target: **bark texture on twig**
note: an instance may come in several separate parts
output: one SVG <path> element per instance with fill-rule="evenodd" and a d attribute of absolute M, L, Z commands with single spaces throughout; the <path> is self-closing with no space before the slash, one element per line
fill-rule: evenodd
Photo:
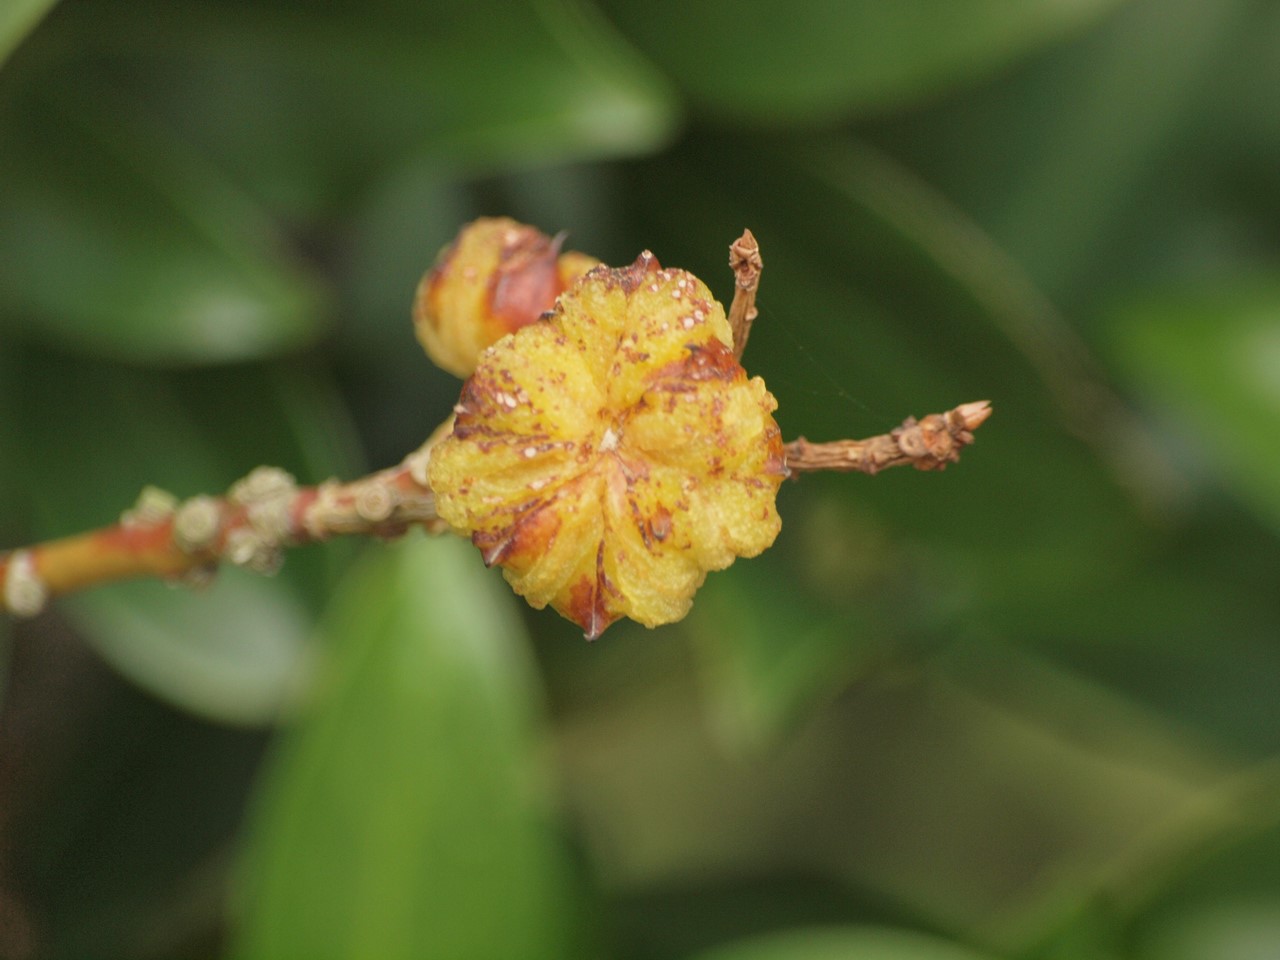
<path fill-rule="evenodd" d="M 314 487 L 298 487 L 291 476 L 278 468 L 258 467 L 222 497 L 196 496 L 184 501 L 151 487 L 144 490 L 137 503 L 112 526 L 0 554 L 0 609 L 24 616 L 36 615 L 51 597 L 102 584 L 141 577 L 199 582 L 225 562 L 270 574 L 280 565 L 285 548 L 321 541 L 336 535 L 398 536 L 414 523 L 440 530 L 433 496 L 422 480 L 426 456 L 420 451 L 398 466 L 346 484 L 331 481 Z"/>
<path fill-rule="evenodd" d="M 911 416 L 891 432 L 862 440 L 845 440 L 814 444 L 802 437 L 785 445 L 785 462 L 792 474 L 825 470 L 874 474 L 884 468 L 909 464 L 920 470 L 941 470 L 958 460 L 960 450 L 974 441 L 973 432 L 992 414 L 989 401 L 978 401 L 959 406 L 943 414 L 931 414 L 919 420 Z"/>
<path fill-rule="evenodd" d="M 750 230 L 745 228 L 742 236 L 730 245 L 729 265 L 735 276 L 735 293 L 727 317 L 732 331 L 734 356 L 741 359 L 749 334 L 752 323 L 758 315 L 755 300 L 763 267 L 758 244 Z"/>

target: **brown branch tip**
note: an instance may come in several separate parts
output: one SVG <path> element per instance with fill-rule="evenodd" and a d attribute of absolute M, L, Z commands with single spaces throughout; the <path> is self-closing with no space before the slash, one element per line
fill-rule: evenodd
<path fill-rule="evenodd" d="M 731 330 L 735 356 L 740 359 L 744 351 L 752 323 L 758 315 L 755 300 L 763 265 L 757 241 L 749 229 L 744 229 L 742 236 L 730 245 L 729 265 L 735 276 L 735 292 L 728 315 L 728 320 Z"/>
<path fill-rule="evenodd" d="M 802 437 L 785 445 L 785 462 L 792 475 L 822 470 L 874 474 L 887 467 L 909 464 L 920 470 L 941 470 L 958 460 L 960 451 L 974 440 L 973 433 L 992 413 L 990 402 L 983 400 L 961 405 L 943 414 L 931 414 L 919 420 L 911 416 L 891 432 L 863 440 L 843 440 L 825 443 L 812 443 Z"/>

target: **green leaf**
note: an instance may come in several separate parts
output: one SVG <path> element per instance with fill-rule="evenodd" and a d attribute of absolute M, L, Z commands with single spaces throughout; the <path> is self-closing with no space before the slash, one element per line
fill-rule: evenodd
<path fill-rule="evenodd" d="M 589 5 L 573 0 L 498 0 L 461 4 L 341 4 L 142 2 L 125 5 L 89 1 L 67 18 L 64 41 L 93 54 L 93 64 L 105 63 L 110 77 L 158 112 L 164 122 L 227 174 L 273 207 L 299 218 L 330 217 L 361 197 L 370 179 L 389 167 L 420 161 L 451 174 L 540 166 L 548 162 L 651 151 L 673 136 L 678 106 L 667 84 Z M 81 96 L 89 100 L 98 93 L 91 76 Z"/>
<path fill-rule="evenodd" d="M 342 586 L 322 634 L 331 655 L 311 709 L 283 745 L 264 790 L 243 878 L 241 926 L 233 956 L 240 957 L 486 957 L 559 958 L 571 956 L 565 860 L 550 830 L 537 744 L 536 685 L 512 604 L 499 580 L 484 571 L 470 545 L 448 537 L 380 550 Z"/>
<path fill-rule="evenodd" d="M 1240 125 L 1223 118 L 1253 106 L 1268 122 L 1275 115 L 1262 92 L 1273 88 L 1265 71 L 1277 59 L 1255 0 L 1149 0 L 1126 4 L 1089 34 L 993 83 L 929 109 L 892 118 L 879 132 L 895 152 L 977 220 L 1078 325 L 1094 320 L 1098 293 L 1170 261 L 1170 239 L 1187 237 L 1189 216 L 1200 205 L 1222 201 L 1219 184 L 1251 181 L 1239 167 L 1243 155 L 1258 164 L 1257 182 L 1264 184 L 1274 166 L 1254 143 L 1236 144 Z M 1192 223 L 1184 264 L 1205 259 L 1206 225 Z M 1262 192 L 1236 204 L 1255 212 L 1263 205 Z M 1268 66 L 1243 80 L 1237 75 L 1256 63 Z M 1216 221 L 1210 235 L 1217 242 L 1222 231 Z"/>
<path fill-rule="evenodd" d="M 1210 114 L 1215 124 L 1214 131 L 1228 130 L 1238 135 L 1249 148 L 1247 161 L 1262 173 L 1261 180 L 1266 183 L 1268 173 L 1275 170 L 1280 156 L 1280 115 L 1271 106 L 1267 93 L 1280 85 L 1280 59 L 1273 54 L 1280 43 L 1280 7 L 1270 4 L 1248 6 L 1249 18 L 1241 51 L 1220 75 L 1221 83 L 1215 88 L 1218 95 Z M 1263 216 L 1273 215 L 1275 201 L 1271 200 L 1272 210 Z M 1215 136 L 1213 143 L 1218 147 L 1222 141 Z"/>
<path fill-rule="evenodd" d="M 1280 528 L 1280 276 L 1238 276 L 1192 287 L 1181 287 L 1132 298 L 1110 310 L 1111 349 L 1128 374 L 1164 415 L 1172 439 L 1192 442 L 1203 458 L 1199 469 L 1218 478 L 1273 527 Z"/>
<path fill-rule="evenodd" d="M 845 602 L 836 608 L 814 595 L 799 596 L 795 565 L 805 562 L 779 552 L 736 564 L 732 575 L 712 576 L 701 589 L 685 627 L 697 642 L 717 730 L 732 748 L 751 750 L 775 746 L 809 716 L 849 684 L 885 644 L 884 624 L 877 622 L 880 608 L 875 602 L 858 605 L 868 584 L 849 577 L 840 584 L 839 595 Z M 828 547 L 841 539 L 830 535 L 823 539 Z M 867 569 L 880 558 L 867 556 Z"/>
<path fill-rule="evenodd" d="M 672 134 L 675 106 L 663 80 L 584 5 L 560 2 L 486 4 L 462 11 L 406 12 L 397 19 L 328 7 L 326 12 L 186 3 L 98 4 L 92 1 L 72 7 L 0 91 L 0 179 L 6 189 L 0 208 L 0 331 L 14 331 L 93 353 L 149 363 L 206 363 L 268 356 L 312 342 L 325 329 L 324 289 L 301 263 L 275 217 L 281 209 L 294 218 L 330 218 L 384 169 L 410 164 L 455 176 L 459 163 L 485 169 L 653 149 Z M 405 248 L 424 268 L 435 254 L 417 233 Z"/>
<path fill-rule="evenodd" d="M 57 2 L 57 0 L 6 0 L 5 4 L 0 4 L 0 65 L 4 62 L 27 35 L 39 24 L 41 20 Z"/>
<path fill-rule="evenodd" d="M 982 960 L 989 955 L 976 952 L 953 942 L 913 931 L 870 927 L 845 927 L 795 931 L 756 938 L 732 945 L 715 948 L 698 954 L 689 960 L 848 960 L 853 957 L 859 960 Z"/>
<path fill-rule="evenodd" d="M 1146 886 L 1136 904 L 1142 913 L 1130 919 L 1130 941 L 1135 945 L 1131 955 L 1139 960 L 1188 960 L 1196 956 L 1227 960 L 1262 960 L 1272 955 L 1280 933 L 1280 830 L 1277 826 L 1277 771 L 1269 759 L 1224 782 L 1224 789 L 1206 792 L 1188 825 L 1199 830 L 1173 830 L 1175 838 L 1184 838 L 1183 847 L 1174 849 L 1174 857 L 1154 858 L 1157 869 L 1145 871 L 1140 879 Z"/>
<path fill-rule="evenodd" d="M 719 728 L 732 744 L 756 749 L 775 741 L 808 711 L 820 706 L 822 696 L 834 694 L 850 675 L 845 664 L 862 645 L 858 630 L 846 630 L 833 618 L 809 618 L 795 606 L 778 607 L 775 597 L 760 598 L 746 585 L 747 576 L 740 572 L 732 578 L 722 577 L 702 589 L 688 628 L 703 647 L 703 658 Z"/>
<path fill-rule="evenodd" d="M 0 150 L 0 178 L 6 183 L 6 202 L 0 206 L 0 325 L 82 351 L 152 363 L 209 363 L 273 355 L 313 340 L 323 328 L 319 289 L 291 254 L 272 223 L 224 177 L 132 103 L 103 88 L 88 99 L 63 77 L 44 81 L 40 95 L 6 115 Z"/>
<path fill-rule="evenodd" d="M 1280 905 L 1273 890 L 1267 896 L 1235 902 L 1195 905 L 1164 927 L 1153 932 L 1133 956 L 1141 960 L 1194 960 L 1211 957 L 1215 960 L 1271 960 L 1280 942 Z"/>
<path fill-rule="evenodd" d="M 197 590 L 168 590 L 153 583 L 129 583 L 64 599 L 60 605 L 107 662 L 138 685 L 189 712 L 218 722 L 242 725 L 262 725 L 274 722 L 295 698 L 307 674 L 310 613 L 285 584 L 268 582 L 257 574 L 231 569 L 219 572 L 213 585 Z"/>
<path fill-rule="evenodd" d="M 787 124 L 833 119 L 850 112 L 886 109 L 990 74 L 1007 63 L 1094 20 L 1114 6 L 1118 0 L 1086 0 L 1065 4 L 1056 0 L 959 0 L 948 3 L 913 0 L 885 3 L 880 0 L 804 0 L 783 4 L 756 4 L 747 8 L 731 0 L 691 3 L 667 0 L 636 4 L 620 0 L 603 0 L 602 5 L 630 38 L 705 109 L 726 118 Z"/>

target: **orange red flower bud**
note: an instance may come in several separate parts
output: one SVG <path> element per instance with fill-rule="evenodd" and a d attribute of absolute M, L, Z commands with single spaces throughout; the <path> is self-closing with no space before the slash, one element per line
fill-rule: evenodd
<path fill-rule="evenodd" d="M 482 350 L 500 338 L 532 322 L 551 309 L 560 293 L 599 262 L 593 258 L 576 252 L 560 253 L 563 237 L 551 238 L 534 228 L 506 218 L 484 218 L 467 225 L 420 282 L 415 298 L 413 315 L 417 336 L 433 361 L 442 368 L 464 378 L 471 373 Z"/>

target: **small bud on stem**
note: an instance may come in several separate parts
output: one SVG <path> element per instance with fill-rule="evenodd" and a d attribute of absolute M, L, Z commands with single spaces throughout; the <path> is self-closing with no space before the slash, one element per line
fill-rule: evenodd
<path fill-rule="evenodd" d="M 417 337 L 436 365 L 463 378 L 470 375 L 481 352 L 499 338 L 533 322 L 552 308 L 558 295 L 598 263 L 594 258 L 575 252 L 561 253 L 565 234 L 550 237 L 535 228 L 504 218 L 483 218 L 465 226 L 421 280 L 414 300 L 413 317 Z"/>
<path fill-rule="evenodd" d="M 732 332 L 734 353 L 740 360 L 744 352 L 752 323 L 758 315 L 755 300 L 763 265 L 757 241 L 749 229 L 744 229 L 743 235 L 730 246 L 729 265 L 735 276 L 735 292 L 728 314 L 728 321 Z"/>

